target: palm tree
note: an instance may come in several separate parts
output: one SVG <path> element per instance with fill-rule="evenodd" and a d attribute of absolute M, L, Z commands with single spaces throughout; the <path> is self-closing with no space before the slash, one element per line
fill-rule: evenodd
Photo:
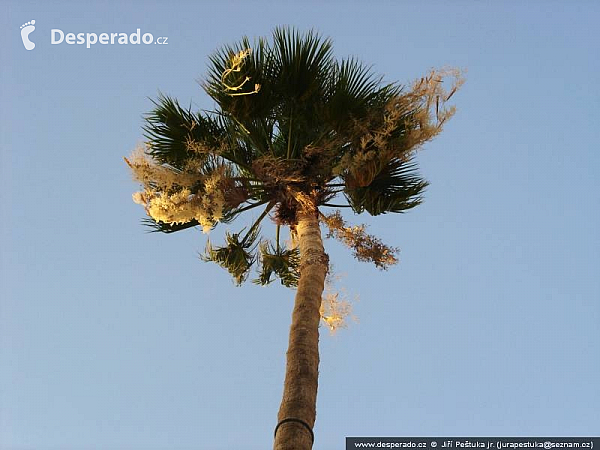
<path fill-rule="evenodd" d="M 225 46 L 210 57 L 210 67 L 203 88 L 216 103 L 216 111 L 193 112 L 170 97 L 161 95 L 146 118 L 145 145 L 126 160 L 136 178 L 143 186 L 143 191 L 134 194 L 134 200 L 144 206 L 149 217 L 144 221 L 156 231 L 171 233 L 198 226 L 206 233 L 219 223 L 229 223 L 246 211 L 260 208 L 258 219 L 237 233 L 226 234 L 226 244 L 215 248 L 209 241 L 203 258 L 227 268 L 238 285 L 247 280 L 252 266 L 258 265 L 257 283 L 265 285 L 278 278 L 283 285 L 297 289 L 289 338 L 283 397 L 276 426 L 274 449 L 312 449 L 319 364 L 318 340 L 320 319 L 335 327 L 335 311 L 324 315 L 321 303 L 329 262 L 323 246 L 320 223 L 328 227 L 328 236 L 337 238 L 353 250 L 355 257 L 384 269 L 397 262 L 395 249 L 366 233 L 364 226 L 348 226 L 338 209 L 328 213 L 330 207 L 348 208 L 356 214 L 366 212 L 373 216 L 403 212 L 418 205 L 427 183 L 418 176 L 413 158 L 417 149 L 440 132 L 443 124 L 455 110 L 444 105 L 460 84 L 458 76 L 449 91 L 442 88 L 442 77 L 458 73 L 434 71 L 407 89 L 395 83 L 385 83 L 355 58 L 337 60 L 333 57 L 331 41 L 311 32 L 303 34 L 288 28 L 275 29 L 271 44 L 261 38 L 252 44 L 246 37 L 234 46 Z M 276 222 L 275 242 L 261 237 L 260 224 L 268 215 Z M 290 247 L 281 244 L 280 227 L 289 227 L 294 242 Z"/>

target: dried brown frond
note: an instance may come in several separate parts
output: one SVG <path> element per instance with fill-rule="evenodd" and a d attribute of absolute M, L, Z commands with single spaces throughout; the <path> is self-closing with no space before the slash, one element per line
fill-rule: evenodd
<path fill-rule="evenodd" d="M 276 205 L 273 215 L 273 219 L 277 224 L 282 225 L 293 226 L 297 223 L 297 219 L 298 205 L 296 200 L 292 198 L 285 198 Z"/>
<path fill-rule="evenodd" d="M 326 182 L 331 176 L 331 168 L 335 165 L 335 161 L 339 156 L 339 149 L 345 142 L 341 137 L 334 137 L 325 139 L 317 145 L 315 144 L 309 144 L 303 148 L 301 156 L 303 169 L 302 172 L 305 178 L 314 182 Z"/>
<path fill-rule="evenodd" d="M 281 183 L 286 183 L 295 182 L 299 183 L 305 181 L 305 179 L 297 168 L 293 166 L 286 160 L 269 155 L 265 155 L 255 159 L 252 163 L 253 174 L 265 184 L 270 185 L 275 185 Z"/>
<path fill-rule="evenodd" d="M 384 270 L 398 262 L 396 255 L 399 251 L 399 249 L 387 246 L 377 237 L 367 234 L 365 225 L 361 225 L 352 227 L 347 225 L 339 210 L 329 215 L 321 214 L 321 220 L 329 229 L 327 236 L 329 238 L 333 237 L 352 249 L 356 258 L 360 261 L 365 261 L 373 262 L 376 267 Z"/>
<path fill-rule="evenodd" d="M 249 196 L 248 189 L 244 186 L 238 183 L 234 180 L 230 178 L 223 178 L 220 182 L 220 187 L 223 193 L 224 198 L 227 206 L 231 208 L 234 208 L 238 206 L 248 200 Z"/>

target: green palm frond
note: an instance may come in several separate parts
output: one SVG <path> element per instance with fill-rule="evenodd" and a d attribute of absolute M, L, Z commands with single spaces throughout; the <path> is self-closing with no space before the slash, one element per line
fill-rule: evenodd
<path fill-rule="evenodd" d="M 226 239 L 227 245 L 223 247 L 212 247 L 210 241 L 207 242 L 205 254 L 201 255 L 201 259 L 207 262 L 211 261 L 216 263 L 227 270 L 233 277 L 237 285 L 241 285 L 246 279 L 250 269 L 256 260 L 256 255 L 254 254 L 256 247 L 255 243 L 260 231 L 258 227 L 248 233 L 242 240 L 240 240 L 241 232 L 233 234 L 226 233 Z"/>
<path fill-rule="evenodd" d="M 236 135 L 258 156 L 268 153 L 281 157 L 298 157 L 302 149 L 318 136 L 323 126 L 322 113 L 325 98 L 330 98 L 331 80 L 335 65 L 329 39 L 322 39 L 317 33 L 309 32 L 303 35 L 290 28 L 276 28 L 273 34 L 273 42 L 271 46 L 261 39 L 252 43 L 245 37 L 236 45 L 224 47 L 211 56 L 208 78 L 204 84 L 205 90 L 218 104 L 222 111 L 228 115 L 236 126 Z M 234 57 L 250 47 L 253 51 L 244 59 L 239 72 L 231 73 L 230 84 L 242 84 L 247 78 L 249 86 L 260 85 L 260 90 L 250 95 L 232 96 L 222 81 L 222 76 Z"/>
<path fill-rule="evenodd" d="M 298 248 L 288 249 L 276 248 L 268 242 L 264 242 L 259 246 L 260 254 L 261 270 L 257 279 L 253 280 L 255 284 L 266 285 L 271 284 L 273 275 L 280 278 L 281 284 L 287 287 L 297 287 L 299 276 L 299 270 L 300 256 Z"/>
<path fill-rule="evenodd" d="M 395 84 L 382 85 L 383 77 L 378 77 L 373 74 L 370 67 L 365 66 L 354 57 L 337 62 L 333 71 L 331 93 L 325 108 L 324 115 L 335 131 L 344 134 L 353 121 L 363 119 L 375 109 L 381 110 L 391 98 L 400 92 L 400 87 Z"/>
<path fill-rule="evenodd" d="M 169 224 L 162 222 L 158 222 L 150 218 L 142 219 L 142 224 L 147 227 L 150 228 L 149 232 L 152 233 L 156 232 L 160 232 L 168 234 L 194 227 L 200 224 L 195 220 L 187 223 L 181 224 Z"/>
<path fill-rule="evenodd" d="M 267 100 L 272 98 L 267 95 L 259 95 L 263 91 L 271 91 L 270 86 L 272 82 L 272 75 L 270 49 L 262 38 L 251 44 L 248 38 L 244 37 L 240 42 L 232 46 L 227 45 L 219 49 L 209 57 L 210 64 L 207 78 L 202 85 L 204 89 L 217 103 L 222 111 L 234 117 L 243 124 L 257 118 L 264 118 L 270 115 L 274 105 Z M 223 78 L 225 71 L 231 67 L 232 59 L 241 52 L 246 51 L 251 48 L 251 53 L 244 58 L 240 66 L 240 71 L 230 73 L 224 83 Z M 254 94 L 233 96 L 231 91 L 227 89 L 226 85 L 234 85 L 238 86 L 244 84 L 238 93 L 248 93 L 254 91 L 256 83 L 260 85 L 259 91 Z M 247 78 L 247 83 L 243 84 Z"/>
<path fill-rule="evenodd" d="M 288 159 L 299 158 L 307 145 L 314 144 L 321 136 L 329 134 L 331 127 L 326 121 L 323 113 L 327 100 L 331 95 L 331 81 L 335 67 L 331 40 L 322 38 L 318 33 L 311 31 L 301 35 L 297 30 L 288 28 L 277 28 L 273 34 L 273 60 L 277 78 L 273 95 L 280 99 L 278 106 L 278 124 L 279 138 L 285 142 L 279 155 Z"/>
<path fill-rule="evenodd" d="M 305 108 L 309 108 L 323 101 L 323 95 L 330 79 L 332 69 L 335 63 L 332 50 L 332 42 L 329 38 L 323 39 L 318 33 L 311 31 L 302 35 L 297 30 L 288 28 L 276 28 L 273 34 L 273 49 L 274 69 L 278 75 L 275 88 L 276 93 L 289 103 L 293 101 Z"/>
<path fill-rule="evenodd" d="M 190 141 L 203 145 L 217 153 L 226 137 L 226 131 L 220 122 L 209 116 L 198 113 L 192 113 L 190 109 L 182 108 L 176 99 L 161 94 L 157 101 L 153 101 L 155 107 L 145 118 L 146 123 L 143 128 L 149 147 L 148 153 L 160 162 L 179 168 L 191 157 L 199 157 L 198 153 L 191 152 L 189 146 Z"/>
<path fill-rule="evenodd" d="M 419 177 L 416 171 L 417 165 L 410 161 L 404 162 L 398 159 L 391 159 L 367 187 L 356 187 L 346 186 L 344 193 L 353 210 L 357 213 L 367 212 L 374 216 L 389 212 L 399 213 L 417 206 L 422 200 L 421 195 L 429 183 Z"/>

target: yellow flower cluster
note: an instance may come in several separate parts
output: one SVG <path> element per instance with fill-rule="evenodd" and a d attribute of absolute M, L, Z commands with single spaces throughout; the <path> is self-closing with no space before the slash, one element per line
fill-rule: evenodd
<path fill-rule="evenodd" d="M 131 169 L 134 180 L 140 182 L 143 186 L 154 185 L 158 191 L 169 191 L 182 186 L 190 186 L 202 181 L 202 175 L 199 171 L 199 161 L 191 159 L 187 164 L 184 170 L 180 171 L 176 171 L 170 167 L 159 164 L 146 153 L 146 147 L 138 146 L 132 153 L 129 159 L 124 159 Z"/>
<path fill-rule="evenodd" d="M 198 164 L 192 162 L 182 171 L 175 171 L 170 168 L 159 164 L 142 152 L 138 150 L 126 161 L 132 170 L 134 178 L 143 185 L 145 191 L 133 193 L 133 201 L 144 206 L 147 213 L 155 221 L 170 224 L 187 223 L 195 219 L 202 227 L 204 233 L 208 233 L 211 229 L 223 216 L 225 201 L 220 182 L 223 178 L 222 174 L 219 170 L 207 176 L 200 174 Z M 190 189 L 195 186 L 196 194 Z"/>
<path fill-rule="evenodd" d="M 347 318 L 351 317 L 352 309 L 352 305 L 344 298 L 340 298 L 340 293 L 332 291 L 329 286 L 326 293 L 322 298 L 320 309 L 320 314 L 321 318 L 330 330 L 331 334 L 334 334 L 338 329 L 347 327 Z"/>

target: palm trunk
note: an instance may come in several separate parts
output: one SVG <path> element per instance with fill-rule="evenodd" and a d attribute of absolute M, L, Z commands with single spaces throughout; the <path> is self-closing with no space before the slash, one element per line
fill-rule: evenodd
<path fill-rule="evenodd" d="M 315 422 L 319 356 L 318 346 L 321 297 L 324 289 L 324 283 L 328 267 L 327 256 L 324 251 L 318 220 L 317 210 L 300 212 L 296 229 L 299 241 L 300 257 L 300 274 L 291 324 L 283 396 L 278 416 L 278 424 L 275 435 L 274 450 L 311 450 L 313 440 L 312 429 Z"/>

